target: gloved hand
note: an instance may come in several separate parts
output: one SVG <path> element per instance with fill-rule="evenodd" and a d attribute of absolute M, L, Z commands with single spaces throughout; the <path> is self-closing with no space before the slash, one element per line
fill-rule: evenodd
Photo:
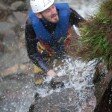
<path fill-rule="evenodd" d="M 54 89 L 61 87 L 61 88 L 64 87 L 64 83 L 61 79 L 60 81 L 60 77 L 56 76 L 58 77 L 52 78 L 52 80 L 50 82 L 50 86 Z"/>
<path fill-rule="evenodd" d="M 57 76 L 57 75 L 54 70 L 50 70 L 47 72 L 47 76 L 49 76 L 53 77 Z"/>

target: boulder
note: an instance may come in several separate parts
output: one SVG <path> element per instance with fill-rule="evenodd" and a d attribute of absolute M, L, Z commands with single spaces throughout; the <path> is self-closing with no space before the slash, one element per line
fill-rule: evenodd
<path fill-rule="evenodd" d="M 0 22 L 0 33 L 6 32 L 14 28 L 15 26 L 16 25 L 8 22 Z"/>
<path fill-rule="evenodd" d="M 25 3 L 21 1 L 17 1 L 13 3 L 12 2 L 10 9 L 15 10 L 19 9 L 17 8 L 24 4 Z"/>

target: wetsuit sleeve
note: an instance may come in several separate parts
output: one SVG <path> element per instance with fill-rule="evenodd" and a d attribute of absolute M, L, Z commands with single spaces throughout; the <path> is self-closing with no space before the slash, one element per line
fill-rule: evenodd
<path fill-rule="evenodd" d="M 79 23 L 85 21 L 85 19 L 81 16 L 74 10 L 71 8 L 70 7 L 70 12 L 71 12 L 69 21 L 71 25 L 76 25 L 74 26 L 79 27 Z"/>
<path fill-rule="evenodd" d="M 38 40 L 36 39 L 36 35 L 30 22 L 27 20 L 25 28 L 25 32 L 26 46 L 28 55 L 31 60 L 36 66 L 40 67 L 43 71 L 47 72 L 49 70 L 46 64 L 42 58 L 40 54 L 37 49 L 37 44 Z"/>

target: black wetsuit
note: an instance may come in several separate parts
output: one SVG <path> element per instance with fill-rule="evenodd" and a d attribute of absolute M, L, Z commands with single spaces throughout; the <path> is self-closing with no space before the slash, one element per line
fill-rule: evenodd
<path fill-rule="evenodd" d="M 37 50 L 37 41 L 35 32 L 31 23 L 29 19 L 29 17 L 26 22 L 25 31 L 26 45 L 29 58 L 30 58 L 35 65 L 39 67 L 44 71 L 46 72 L 50 69 L 48 65 L 47 66 L 47 62 L 46 64 L 41 56 L 40 56 L 38 51 Z M 70 8 L 71 11 L 69 21 L 71 25 L 75 25 L 77 28 L 79 24 L 79 22 L 84 21 L 84 18 L 79 15 L 76 11 Z M 55 29 L 56 28 L 56 24 L 55 24 L 48 22 L 45 23 L 43 22 L 44 27 L 48 30 L 48 32 L 52 33 Z"/>

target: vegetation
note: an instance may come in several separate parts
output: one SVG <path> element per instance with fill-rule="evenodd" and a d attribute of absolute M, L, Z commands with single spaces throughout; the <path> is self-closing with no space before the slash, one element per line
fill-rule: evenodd
<path fill-rule="evenodd" d="M 106 1 L 102 3 L 99 10 L 96 15 L 95 15 L 92 17 L 87 21 L 81 24 L 80 33 L 81 31 L 81 40 L 80 38 L 81 45 L 81 49 L 79 50 L 79 54 L 81 54 L 81 55 L 84 60 L 88 60 L 88 61 L 93 59 L 95 58 L 104 60 L 104 61 L 106 64 L 108 69 L 112 69 L 112 0 L 106 0 Z"/>

